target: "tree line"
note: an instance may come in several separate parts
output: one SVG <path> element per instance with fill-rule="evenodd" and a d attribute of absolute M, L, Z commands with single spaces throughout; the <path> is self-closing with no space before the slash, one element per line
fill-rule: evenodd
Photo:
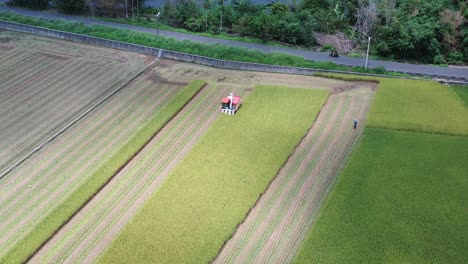
<path fill-rule="evenodd" d="M 364 49 L 369 36 L 371 37 L 371 53 L 390 59 L 405 59 L 438 64 L 468 62 L 468 12 L 465 0 L 292 0 L 286 3 L 276 1 L 266 5 L 259 5 L 247 0 L 233 0 L 229 2 L 222 0 L 168 0 L 160 10 L 149 10 L 152 12 L 161 11 L 161 20 L 170 26 L 187 29 L 194 32 L 227 33 L 241 36 L 258 38 L 265 41 L 274 41 L 311 48 L 319 46 L 344 52 L 349 52 L 358 48 Z M 139 14 L 144 13 L 143 0 L 53 0 L 54 4 L 65 12 L 89 12 L 96 14 L 96 10 L 103 10 L 97 15 L 112 16 L 122 16 L 124 7 L 128 16 L 128 4 L 139 7 Z M 24 2 L 35 3 L 35 8 L 44 8 L 48 1 L 44 0 L 12 0 L 17 3 Z"/>

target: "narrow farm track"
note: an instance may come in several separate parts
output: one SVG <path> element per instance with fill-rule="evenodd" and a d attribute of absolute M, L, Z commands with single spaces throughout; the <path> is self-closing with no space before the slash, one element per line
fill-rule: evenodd
<path fill-rule="evenodd" d="M 191 101 L 174 119 L 170 121 L 130 163 L 112 179 L 110 183 L 102 190 L 30 260 L 31 263 L 91 263 L 100 255 L 108 244 L 116 237 L 118 233 L 149 197 L 161 184 L 178 162 L 185 156 L 195 143 L 210 126 L 219 114 L 219 99 L 232 91 L 233 86 L 221 85 L 217 87 L 208 86 Z M 242 94 L 241 88 L 235 88 L 234 92 Z"/>
<path fill-rule="evenodd" d="M 368 86 L 363 85 L 355 89 L 332 94 L 323 108 L 314 124 L 295 151 L 258 201 L 256 205 L 239 226 L 231 239 L 227 242 L 214 261 L 214 263 L 287 263 L 291 261 L 305 236 L 311 227 L 317 213 L 339 169 L 362 132 L 369 106 L 373 97 L 373 90 Z M 352 130 L 352 122 L 355 117 L 360 121 L 359 126 L 357 130 Z"/>
<path fill-rule="evenodd" d="M 0 257 L 31 231 L 50 212 L 64 200 L 78 186 L 87 179 L 123 146 L 162 106 L 178 93 L 185 83 L 171 83 L 155 78 L 158 65 L 155 68 L 134 80 L 129 85 L 96 109 L 86 118 L 81 120 L 46 146 L 40 150 L 0 181 L 0 203 L 4 205 L 0 209 Z"/>
<path fill-rule="evenodd" d="M 3 171 L 20 160 L 48 137 L 61 129 L 67 123 L 101 98 L 109 93 L 117 86 L 124 83 L 137 72 L 145 67 L 148 61 L 148 56 L 137 55 L 133 53 L 102 49 L 87 45 L 82 45 L 14 32 L 2 31 L 0 35 L 0 97 L 0 172 L 3 176 Z"/>

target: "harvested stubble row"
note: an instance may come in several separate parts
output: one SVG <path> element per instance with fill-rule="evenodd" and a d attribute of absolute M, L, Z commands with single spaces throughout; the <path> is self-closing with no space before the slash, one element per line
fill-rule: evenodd
<path fill-rule="evenodd" d="M 79 114 L 103 96 L 108 94 L 113 88 L 123 83 L 135 73 L 144 67 L 146 58 L 139 56 L 132 56 L 126 52 L 110 52 L 88 46 L 68 45 L 59 40 L 48 41 L 43 38 L 5 31 L 0 33 L 0 97 L 0 173 L 20 159 L 49 136 L 60 129 L 71 119 Z M 71 47 L 76 49 L 69 56 L 66 52 Z M 97 51 L 101 52 L 105 55 L 92 57 Z M 109 53 L 116 53 L 116 58 L 112 59 Z M 86 55 L 79 56 L 79 51 Z M 29 37 L 35 40 L 30 43 Z"/>
<path fill-rule="evenodd" d="M 324 198 L 327 194 L 330 184 L 333 180 L 339 167 L 361 133 L 367 110 L 373 94 L 369 87 L 365 86 L 354 90 L 331 95 L 312 128 L 255 206 L 217 257 L 214 263 L 285 263 L 290 262 L 304 237 L 307 233 Z M 359 128 L 355 130 L 352 129 L 353 118 L 357 118 L 360 122 Z"/>
<path fill-rule="evenodd" d="M 224 86 L 216 87 L 208 86 L 199 94 L 172 120 L 150 142 L 123 170 L 119 172 L 111 182 L 103 189 L 66 225 L 31 259 L 32 263 L 39 262 L 58 263 L 89 263 L 94 261 L 147 199 L 161 184 L 169 173 L 191 148 L 198 139 L 209 127 L 219 114 L 219 99 L 232 91 L 232 86 Z M 237 94 L 244 94 L 239 87 L 233 91 Z"/>
<path fill-rule="evenodd" d="M 183 83 L 168 83 L 153 76 L 154 69 L 133 81 L 130 85 L 115 95 L 84 119 L 80 121 L 13 171 L 0 181 L 0 203 L 4 205 L 0 209 L 0 261 L 13 262 L 23 261 L 30 254 L 66 219 L 64 214 L 54 218 L 55 223 L 46 221 L 51 214 L 61 214 L 58 210 L 63 202 L 76 191 L 78 187 L 90 180 L 101 167 L 108 164 L 121 148 L 147 123 L 149 118 L 156 114 L 181 90 Z M 81 201 L 73 201 L 65 207 L 76 208 Z"/>

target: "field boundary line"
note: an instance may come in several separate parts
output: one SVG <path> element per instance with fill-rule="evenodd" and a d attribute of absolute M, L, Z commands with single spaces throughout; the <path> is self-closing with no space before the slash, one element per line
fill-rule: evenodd
<path fill-rule="evenodd" d="M 372 94 L 372 98 L 367 106 L 363 115 L 365 117 L 364 121 L 359 121 L 362 123 L 359 127 L 358 136 L 351 142 L 350 147 L 344 157 L 340 165 L 336 170 L 333 177 L 331 179 L 333 180 L 329 184 L 327 188 L 324 192 L 323 198 L 318 204 L 320 209 L 318 210 L 313 222 L 312 223 L 316 221 L 321 211 L 322 206 L 326 199 L 330 194 L 330 192 L 338 179 L 341 173 L 347 164 L 359 142 L 360 142 L 365 130 L 369 126 L 366 126 L 367 120 L 368 115 L 375 98 L 375 93 L 376 95 L 379 83 L 376 83 L 375 90 Z M 310 228 L 309 231 L 310 233 Z"/>
<path fill-rule="evenodd" d="M 298 148 L 304 140 L 309 132 L 313 127 L 321 113 L 323 108 L 325 104 L 329 103 L 329 98 L 332 93 L 329 93 L 326 100 L 320 108 L 315 117 L 311 125 L 303 135 L 283 163 L 269 182 L 265 189 L 258 197 L 254 204 L 249 209 L 245 215 L 241 222 L 238 223 L 235 229 L 228 238 L 224 241 L 217 254 L 209 263 L 214 263 L 227 244 L 234 236 L 238 231 L 239 227 L 244 223 L 247 217 L 251 212 L 255 208 L 259 202 L 261 197 L 269 190 L 273 181 L 275 180 L 279 173 L 285 166 L 289 161 Z"/>
<path fill-rule="evenodd" d="M 81 205 L 79 207 L 72 215 L 57 228 L 55 230 L 48 238 L 41 243 L 39 247 L 37 247 L 25 261 L 25 263 L 29 262 L 36 254 L 45 245 L 66 225 L 91 201 L 94 197 L 114 179 L 116 175 L 126 167 L 146 146 L 158 135 L 161 130 L 181 112 L 192 100 L 196 96 L 207 86 L 206 82 L 202 87 L 187 100 L 181 107 L 181 108 L 172 115 L 139 149 L 124 163 L 117 169 L 113 175 L 106 180 L 104 184 L 95 191 L 92 196 L 91 196 Z M 160 60 L 156 59 L 152 63 Z"/>
<path fill-rule="evenodd" d="M 0 28 L 10 30 L 33 34 L 42 36 L 94 45 L 140 53 L 169 59 L 225 69 L 251 71 L 280 73 L 306 75 L 310 75 L 316 72 L 348 74 L 376 77 L 380 77 L 404 79 L 421 79 L 414 76 L 427 76 L 433 78 L 433 80 L 444 83 L 463 84 L 468 84 L 468 78 L 443 76 L 431 74 L 427 74 L 405 73 L 413 75 L 409 77 L 353 72 L 333 70 L 328 70 L 312 68 L 306 68 L 256 63 L 233 61 L 218 59 L 197 55 L 167 50 L 163 50 L 160 55 L 160 48 L 141 45 L 120 41 L 86 35 L 58 30 L 45 28 L 3 20 L 0 20 Z"/>
<path fill-rule="evenodd" d="M 0 180 L 4 177 L 33 155 L 50 142 L 63 133 L 69 128 L 82 119 L 98 107 L 108 99 L 114 95 L 134 80 L 139 76 L 155 65 L 158 59 L 154 59 L 142 69 L 133 76 L 106 95 L 98 99 L 92 105 L 76 116 L 72 118 L 73 119 L 64 125 L 64 126 L 41 142 L 15 162 L 2 171 L 0 173 Z"/>
<path fill-rule="evenodd" d="M 401 132 L 416 133 L 425 134 L 429 134 L 445 136 L 460 137 L 468 137 L 468 135 L 467 134 L 455 133 L 447 133 L 437 132 L 418 130 L 405 129 L 399 128 L 395 128 L 380 126 L 375 126 L 367 125 L 366 128 L 379 129 L 385 130 L 389 130 Z"/>
<path fill-rule="evenodd" d="M 367 120 L 367 116 L 370 109 L 370 106 L 373 101 L 373 97 L 371 101 L 366 108 L 364 112 L 365 119 L 364 120 L 363 124 L 359 126 L 358 136 L 353 139 L 348 150 L 345 154 L 339 166 L 334 171 L 329 183 L 327 185 L 317 203 L 318 210 L 315 212 L 311 222 L 307 224 L 308 226 L 305 230 L 304 237 L 300 241 L 299 246 L 291 256 L 291 263 L 295 259 L 302 246 L 303 245 L 308 233 L 315 227 L 315 223 L 318 219 L 322 211 L 324 205 L 327 199 L 332 193 L 335 185 L 339 179 L 343 170 L 347 165 L 353 153 L 357 147 L 363 136 L 364 132 L 368 127 L 365 124 Z"/>

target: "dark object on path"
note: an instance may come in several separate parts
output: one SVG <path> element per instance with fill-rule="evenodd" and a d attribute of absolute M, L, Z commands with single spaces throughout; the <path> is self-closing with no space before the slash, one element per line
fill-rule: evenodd
<path fill-rule="evenodd" d="M 356 129 L 358 122 L 355 118 L 354 120 L 354 121 L 353 125 L 354 124 L 353 128 Z"/>
<path fill-rule="evenodd" d="M 329 55 L 329 56 L 334 57 L 339 57 L 339 56 L 338 52 L 334 51 L 332 51 Z"/>

